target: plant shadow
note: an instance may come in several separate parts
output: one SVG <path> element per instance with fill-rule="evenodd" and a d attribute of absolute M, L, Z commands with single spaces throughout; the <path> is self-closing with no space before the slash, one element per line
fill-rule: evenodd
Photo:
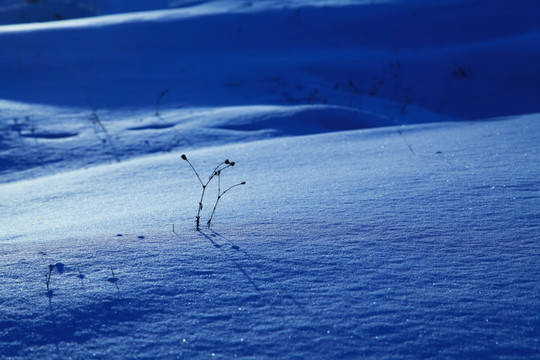
<path fill-rule="evenodd" d="M 199 230 L 199 233 L 212 243 L 212 245 L 221 251 L 224 255 L 239 271 L 244 277 L 252 286 L 256 291 L 260 293 L 261 291 L 250 275 L 247 272 L 239 263 L 238 261 L 237 261 L 226 253 L 221 244 L 219 244 L 215 241 L 207 234 Z"/>
<path fill-rule="evenodd" d="M 231 240 L 212 229 L 212 235 L 220 238 L 230 244 L 230 248 L 245 255 L 246 258 L 251 259 L 251 256 L 245 251 L 238 246 Z M 306 307 L 306 306 L 297 301 L 295 297 L 291 295 L 283 296 L 283 298 L 292 302 L 299 309 L 305 313 L 311 315 L 311 312 Z M 203 234 L 206 238 L 210 240 L 215 247 L 221 248 L 223 245 L 218 244 L 206 234 Z M 245 275 L 249 277 L 246 273 Z M 233 262 L 235 261 L 231 259 Z"/>
<path fill-rule="evenodd" d="M 230 244 L 231 248 L 232 249 L 236 251 L 240 252 L 246 256 L 246 257 L 250 258 L 249 254 L 231 241 L 231 240 L 225 237 L 219 233 L 214 230 L 211 230 L 214 235 L 222 239 Z"/>

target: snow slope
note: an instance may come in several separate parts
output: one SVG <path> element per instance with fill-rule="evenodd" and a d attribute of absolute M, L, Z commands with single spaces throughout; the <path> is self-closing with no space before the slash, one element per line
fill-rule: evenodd
<path fill-rule="evenodd" d="M 518 5 L 501 0 L 389 1 L 93 1 L 49 1 L 0 3 L 0 29 L 0 359 L 145 359 L 266 358 L 270 359 L 457 358 L 535 359 L 540 351 L 539 145 L 539 1 L 523 0 Z M 211 228 L 194 231 L 201 186 L 188 163 L 179 158 L 184 152 L 205 180 L 217 164 L 228 158 L 237 164 L 220 175 L 221 190 L 246 180 L 221 198 Z M 216 180 L 207 188 L 201 223 L 206 224 L 218 193 Z M 69 20 L 30 23 L 60 12 Z"/>
<path fill-rule="evenodd" d="M 346 130 L 369 127 L 455 120 L 540 112 L 537 99 L 540 81 L 536 60 L 540 54 L 539 2 L 525 0 L 517 8 L 504 1 L 456 1 L 427 5 L 420 2 L 378 2 L 374 5 L 352 1 L 306 3 L 266 1 L 250 4 L 240 1 L 209 1 L 179 8 L 32 24 L 0 26 L 0 110 L 1 137 L 0 142 L 0 181 L 7 181 L 105 162 L 125 159 L 151 153 L 205 146 L 213 141 L 227 142 L 225 131 L 199 133 L 189 140 L 183 126 L 211 114 L 212 127 L 231 129 L 231 108 L 257 124 L 262 116 L 272 122 L 272 113 L 264 106 L 276 106 L 280 113 L 306 109 L 321 119 L 331 115 L 337 119 L 329 130 Z M 256 125 L 256 129 L 289 135 L 291 120 L 277 124 Z M 313 132 L 312 127 L 302 122 L 291 133 Z M 244 139 L 258 140 L 262 134 L 244 131 Z M 305 105 L 317 105 L 308 110 Z"/>
<path fill-rule="evenodd" d="M 188 166 L 177 154 L 161 155 L 47 177 L 1 185 L 2 197 L 18 207 L 2 206 L 2 265 L 0 353 L 9 358 L 212 358 L 416 358 L 421 357 L 466 358 L 533 358 L 538 353 L 540 252 L 538 241 L 539 118 L 535 116 L 492 122 L 416 126 L 401 130 L 413 153 L 395 128 L 292 137 L 210 148 L 187 153 L 196 167 L 209 169 L 225 155 L 239 162 L 222 180 L 230 184 L 247 179 L 247 185 L 224 197 L 212 230 L 192 231 L 200 187 Z M 47 297 L 44 277 L 48 264 L 64 264 L 62 273 L 53 272 L 51 279 L 52 298 Z"/>

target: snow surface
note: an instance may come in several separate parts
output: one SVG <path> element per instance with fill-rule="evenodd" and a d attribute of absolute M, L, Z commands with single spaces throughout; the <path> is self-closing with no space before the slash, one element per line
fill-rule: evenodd
<path fill-rule="evenodd" d="M 537 65 L 540 30 L 538 1 L 522 0 L 519 7 L 506 1 L 447 0 L 435 2 L 413 1 L 52 1 L 0 4 L 0 34 L 0 359 L 105 359 L 280 358 L 284 359 L 453 358 L 536 359 L 540 351 L 540 196 L 540 76 Z M 201 186 L 189 165 L 179 157 L 185 153 L 204 181 L 226 157 L 237 164 L 220 175 L 221 190 L 246 180 L 221 198 L 210 230 L 205 225 L 217 196 L 217 179 L 210 183 L 205 195 L 200 232 L 194 231 Z M 61 12 L 69 20 L 27 24 Z"/>

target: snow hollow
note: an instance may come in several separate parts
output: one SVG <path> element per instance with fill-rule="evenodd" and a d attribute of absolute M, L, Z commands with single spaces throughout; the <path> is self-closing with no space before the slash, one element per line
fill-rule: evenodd
<path fill-rule="evenodd" d="M 536 359 L 540 351 L 540 148 L 540 72 L 540 4 L 536 1 L 419 0 L 209 1 L 0 1 L 0 359 L 391 359 L 446 358 Z M 199 209 L 202 186 L 211 175 L 212 179 Z M 195 231 L 195 219 L 200 209 L 201 229 Z"/>

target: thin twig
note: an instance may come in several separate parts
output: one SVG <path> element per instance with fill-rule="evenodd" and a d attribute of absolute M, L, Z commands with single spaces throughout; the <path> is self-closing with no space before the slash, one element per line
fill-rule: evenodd
<path fill-rule="evenodd" d="M 400 131 L 399 129 L 398 132 L 401 136 L 403 140 L 406 144 L 411 152 L 412 153 L 414 154 L 414 152 L 411 145 L 409 144 L 402 133 L 401 129 Z"/>
<path fill-rule="evenodd" d="M 159 109 L 161 100 L 169 91 L 168 89 L 164 89 L 159 95 L 156 101 L 156 109 L 155 116 L 161 119 L 161 117 L 159 113 Z"/>
<path fill-rule="evenodd" d="M 188 163 L 191 167 L 198 179 L 202 186 L 204 187 L 204 185 L 199 175 L 192 164 L 191 163 L 184 154 L 180 157 L 184 160 L 188 162 Z"/>
<path fill-rule="evenodd" d="M 53 265 L 51 264 L 49 264 L 49 272 L 47 276 L 46 274 L 46 285 L 47 293 L 50 293 L 50 286 L 49 288 Z"/>
<path fill-rule="evenodd" d="M 210 217 L 207 223 L 208 228 L 210 228 L 211 222 L 218 204 L 220 202 L 219 201 L 224 194 L 233 188 L 241 185 L 245 185 L 246 184 L 245 180 L 244 182 L 239 183 L 232 186 L 228 188 L 224 191 L 221 193 L 218 192 L 218 196 L 212 212 Z M 218 175 L 218 181 L 220 178 L 219 173 Z M 219 185 L 218 188 L 219 190 Z"/>
<path fill-rule="evenodd" d="M 117 162 L 121 162 L 120 161 L 118 154 L 114 145 L 112 141 L 112 139 L 104 125 L 101 121 L 97 113 L 97 108 L 93 108 L 92 113 L 91 117 L 90 115 L 90 120 L 94 128 L 94 131 L 97 137 L 96 126 L 97 125 L 105 135 L 105 140 L 103 141 L 107 142 L 111 149 L 113 157 L 114 157 Z"/>
<path fill-rule="evenodd" d="M 203 201 L 206 189 L 208 185 L 214 177 L 221 173 L 226 168 L 234 166 L 236 162 L 231 162 L 227 159 L 222 162 L 217 166 L 216 166 L 206 182 L 206 183 L 203 182 L 199 174 L 194 167 L 185 154 L 182 154 L 181 157 L 185 162 L 186 160 L 194 172 L 202 187 L 201 196 L 199 202 L 198 210 L 196 218 L 196 230 L 199 231 L 200 225 L 200 214 L 202 210 L 203 206 Z"/>

